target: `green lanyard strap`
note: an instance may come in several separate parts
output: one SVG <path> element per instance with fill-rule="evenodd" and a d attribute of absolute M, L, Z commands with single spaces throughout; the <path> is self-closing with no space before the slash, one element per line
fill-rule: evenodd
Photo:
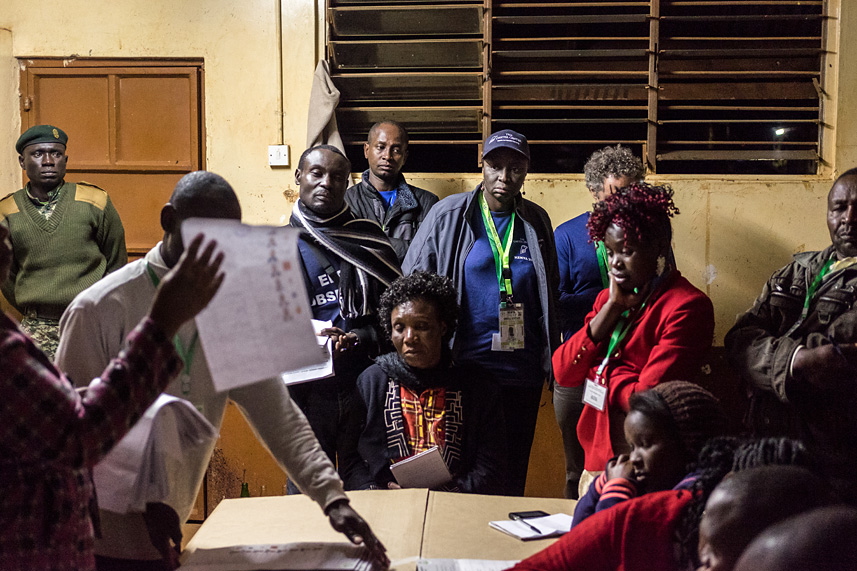
<path fill-rule="evenodd" d="M 195 331 L 189 347 L 185 349 L 178 334 L 175 335 L 173 341 L 176 351 L 184 364 L 183 373 L 189 378 L 194 356 L 198 340 L 198 331 Z M 160 279 L 147 261 L 146 266 L 148 275 L 153 285 L 157 288 L 160 282 Z M 189 392 L 189 383 L 182 382 L 182 391 L 186 397 Z"/>
<path fill-rule="evenodd" d="M 822 282 L 824 277 L 829 273 L 831 267 L 835 261 L 835 257 L 831 257 L 824 265 L 817 276 L 813 280 L 808 287 L 803 307 L 799 318 L 784 335 L 787 337 L 794 333 L 806 319 L 809 312 L 809 307 L 811 302 Z"/>
<path fill-rule="evenodd" d="M 621 315 L 612 333 L 608 346 L 607 353 L 596 371 L 596 382 L 603 382 L 603 374 L 610 359 L 614 357 L 614 353 L 624 345 L 624 340 L 637 319 L 630 319 L 630 310 L 626 310 Z M 635 317 L 642 314 L 651 296 L 656 288 L 653 287 L 637 311 Z"/>
<path fill-rule="evenodd" d="M 505 303 L 512 295 L 512 276 L 509 259 L 516 213 L 512 212 L 510 221 L 502 241 L 500 239 L 495 224 L 482 193 L 479 192 L 479 201 L 484 225 L 486 229 L 494 258 L 497 277 L 500 290 L 501 303 Z"/>
<path fill-rule="evenodd" d="M 596 241 L 595 245 L 599 267 L 601 277 L 602 287 L 605 289 L 609 287 L 609 281 L 608 264 L 606 250 L 603 241 Z"/>

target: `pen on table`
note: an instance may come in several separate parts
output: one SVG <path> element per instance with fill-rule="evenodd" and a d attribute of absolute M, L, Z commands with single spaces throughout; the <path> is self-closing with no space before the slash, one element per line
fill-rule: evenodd
<path fill-rule="evenodd" d="M 510 515 L 511 519 L 522 523 L 538 534 L 543 533 L 538 528 L 526 521 L 526 519 L 518 515 Z"/>

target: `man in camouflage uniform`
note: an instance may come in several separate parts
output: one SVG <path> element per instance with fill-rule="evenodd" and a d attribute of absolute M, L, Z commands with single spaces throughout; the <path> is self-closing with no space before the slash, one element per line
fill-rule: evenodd
<path fill-rule="evenodd" d="M 68 183 L 64 181 L 68 157 L 66 153 L 67 135 L 59 128 L 49 125 L 39 125 L 29 129 L 21 135 L 16 144 L 20 164 L 30 180 L 26 186 L 0 200 L 0 222 L 9 228 L 14 257 L 9 279 L 0 286 L 7 301 L 24 316 L 21 326 L 51 359 L 54 355 L 58 342 L 58 321 L 64 310 L 76 295 L 100 279 L 106 274 L 123 266 L 127 259 L 122 223 L 106 192 L 95 186 L 85 183 Z"/>

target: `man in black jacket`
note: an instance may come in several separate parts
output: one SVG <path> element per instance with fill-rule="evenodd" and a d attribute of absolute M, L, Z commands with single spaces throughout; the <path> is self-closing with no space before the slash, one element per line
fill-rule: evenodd
<path fill-rule="evenodd" d="M 389 238 L 401 263 L 415 234 L 430 208 L 439 201 L 431 192 L 409 185 L 401 174 L 408 152 L 408 134 L 404 127 L 393 121 L 385 121 L 372 125 L 368 135 L 368 140 L 364 145 L 364 155 L 369 163 L 369 168 L 363 173 L 361 182 L 348 189 L 345 199 L 355 216 L 377 222 Z"/>

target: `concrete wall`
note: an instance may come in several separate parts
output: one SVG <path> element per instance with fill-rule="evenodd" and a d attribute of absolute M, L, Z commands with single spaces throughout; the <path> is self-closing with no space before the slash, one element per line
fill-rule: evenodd
<path fill-rule="evenodd" d="M 0 5 L 0 188 L 10 192 L 19 188 L 21 177 L 13 146 L 20 129 L 17 57 L 204 58 L 205 73 L 206 167 L 225 176 L 238 190 L 247 223 L 284 223 L 296 195 L 292 168 L 276 170 L 267 166 L 267 145 L 282 142 L 291 145 L 292 164 L 304 148 L 309 91 L 319 47 L 318 8 L 314 0 L 70 0 L 57 3 L 35 3 L 22 0 L 4 0 Z M 827 94 L 823 154 L 827 164 L 821 176 L 789 177 L 652 176 L 649 180 L 673 184 L 681 214 L 675 221 L 675 250 L 679 266 L 691 281 L 710 295 L 716 308 L 718 344 L 737 314 L 749 306 L 772 271 L 788 262 L 792 253 L 808 249 L 820 249 L 829 243 L 825 223 L 825 198 L 834 174 L 857 164 L 857 37 L 837 34 L 857 22 L 857 3 L 833 1 L 823 88 Z M 525 185 L 525 195 L 546 208 L 557 225 L 590 207 L 581 176 L 531 174 Z M 478 175 L 421 175 L 413 172 L 408 179 L 443 196 L 474 188 Z"/>

